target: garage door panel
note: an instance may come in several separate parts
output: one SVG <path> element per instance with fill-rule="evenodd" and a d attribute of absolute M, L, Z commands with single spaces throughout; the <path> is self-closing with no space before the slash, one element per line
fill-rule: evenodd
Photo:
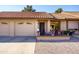
<path fill-rule="evenodd" d="M 14 35 L 19 36 L 34 36 L 35 35 L 34 30 L 34 22 L 30 22 L 29 20 L 29 22 L 27 21 L 22 23 L 20 22 L 16 22 L 16 26 L 15 24 L 16 28 L 15 30 L 16 32 L 15 31 L 16 34 Z M 20 23 L 21 23 L 21 24 L 20 25 Z"/>
<path fill-rule="evenodd" d="M 9 36 L 9 30 L 10 32 L 9 28 L 10 30 L 9 26 L 9 22 L 3 21 L 1 21 L 0 24 L 0 36 Z"/>

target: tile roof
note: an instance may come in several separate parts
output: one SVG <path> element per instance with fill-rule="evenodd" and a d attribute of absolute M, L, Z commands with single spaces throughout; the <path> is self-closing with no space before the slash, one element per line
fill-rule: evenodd
<path fill-rule="evenodd" d="M 53 13 L 52 16 L 56 19 L 79 19 L 79 12 L 75 13 L 77 12 L 71 12 L 73 13 L 67 12 L 63 12 L 61 13 Z"/>
<path fill-rule="evenodd" d="M 0 12 L 0 18 L 52 18 L 54 17 L 49 14 L 50 13 L 43 12 Z"/>
<path fill-rule="evenodd" d="M 79 12 L 66 12 L 66 14 L 72 15 L 77 18 L 79 19 Z"/>
<path fill-rule="evenodd" d="M 0 12 L 0 18 L 40 18 L 38 19 L 42 18 L 46 18 L 57 19 L 79 19 L 79 12 L 67 12 L 57 13 L 53 13 L 39 12 Z"/>

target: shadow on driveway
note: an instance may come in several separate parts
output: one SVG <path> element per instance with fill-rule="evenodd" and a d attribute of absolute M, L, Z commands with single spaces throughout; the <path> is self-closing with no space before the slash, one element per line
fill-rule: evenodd
<path fill-rule="evenodd" d="M 36 37 L 32 36 L 13 36 L 15 37 L 9 36 L 0 36 L 0 42 L 36 42 Z"/>
<path fill-rule="evenodd" d="M 71 37 L 70 40 L 37 40 L 35 36 L 17 36 L 11 37 L 13 36 L 0 36 L 0 42 L 79 42 L 79 38 L 75 37 Z"/>

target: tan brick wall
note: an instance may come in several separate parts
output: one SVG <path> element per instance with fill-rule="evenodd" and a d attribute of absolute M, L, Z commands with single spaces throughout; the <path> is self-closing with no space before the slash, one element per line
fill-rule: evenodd
<path fill-rule="evenodd" d="M 37 37 L 37 40 L 70 40 L 70 37 L 68 36 L 41 36 Z"/>

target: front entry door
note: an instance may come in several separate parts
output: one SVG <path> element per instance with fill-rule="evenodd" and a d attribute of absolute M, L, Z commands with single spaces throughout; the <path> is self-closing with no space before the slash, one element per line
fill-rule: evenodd
<path fill-rule="evenodd" d="M 44 22 L 41 22 L 39 23 L 40 35 L 45 35 L 45 23 Z"/>

